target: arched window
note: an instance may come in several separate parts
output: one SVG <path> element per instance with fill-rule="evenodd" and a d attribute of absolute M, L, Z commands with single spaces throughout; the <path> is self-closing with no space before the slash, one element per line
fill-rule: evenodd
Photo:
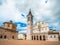
<path fill-rule="evenodd" d="M 10 27 L 9 23 L 8 26 L 9 27 Z"/>
<path fill-rule="evenodd" d="M 5 35 L 4 38 L 5 39 L 8 37 Z"/>
<path fill-rule="evenodd" d="M 30 17 L 28 17 L 28 21 L 30 21 Z"/>
<path fill-rule="evenodd" d="M 2 35 L 0 35 L 0 38 L 2 38 Z"/>
<path fill-rule="evenodd" d="M 56 38 L 55 34 L 54 37 L 55 38 Z"/>
<path fill-rule="evenodd" d="M 14 36 L 12 36 L 12 39 L 14 39 Z"/>

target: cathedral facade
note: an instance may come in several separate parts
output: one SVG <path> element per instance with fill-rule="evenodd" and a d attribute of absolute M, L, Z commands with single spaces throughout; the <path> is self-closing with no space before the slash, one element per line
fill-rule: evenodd
<path fill-rule="evenodd" d="M 26 36 L 27 34 L 26 40 L 38 40 L 43 41 L 41 40 L 48 41 L 58 41 L 59 39 L 58 40 L 59 32 L 57 32 L 54 30 L 49 29 L 49 24 L 45 22 L 41 21 L 38 22 L 33 25 L 33 16 L 31 12 L 31 10 L 30 10 L 28 15 L 27 16 L 27 25 L 28 23 L 27 28 L 27 32 Z"/>
<path fill-rule="evenodd" d="M 18 39 L 18 32 L 16 30 L 16 25 L 11 21 L 9 22 L 4 22 L 4 27 L 0 27 L 0 39 L 8 39 L 9 40 L 14 39 Z"/>

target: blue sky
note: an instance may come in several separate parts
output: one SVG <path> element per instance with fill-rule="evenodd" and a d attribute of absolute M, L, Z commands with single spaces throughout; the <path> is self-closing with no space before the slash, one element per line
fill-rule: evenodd
<path fill-rule="evenodd" d="M 30 8 L 31 8 L 31 11 L 34 17 L 34 23 L 36 23 L 38 21 L 44 21 L 49 23 L 50 25 L 48 26 L 52 29 L 60 30 L 60 0 L 0 0 L 0 26 L 3 26 L 3 22 L 12 20 L 16 25 L 17 23 L 17 30 L 19 28 L 21 30 L 25 29 L 24 30 L 27 28 L 27 17 L 26 17 L 28 13 Z"/>

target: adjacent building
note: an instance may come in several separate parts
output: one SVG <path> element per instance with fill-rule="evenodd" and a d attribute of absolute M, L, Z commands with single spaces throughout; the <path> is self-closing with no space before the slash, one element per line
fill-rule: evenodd
<path fill-rule="evenodd" d="M 18 39 L 18 32 L 16 30 L 16 25 L 11 21 L 9 22 L 4 22 L 4 27 L 0 27 L 0 39 L 10 39 L 8 40 L 13 39 Z"/>

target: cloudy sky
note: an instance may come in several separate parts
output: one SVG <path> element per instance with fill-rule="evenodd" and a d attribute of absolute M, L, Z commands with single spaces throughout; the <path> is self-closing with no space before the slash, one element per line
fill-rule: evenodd
<path fill-rule="evenodd" d="M 31 10 L 31 11 L 34 17 L 34 23 L 36 23 L 38 21 L 44 21 L 49 23 L 50 30 L 51 29 L 53 29 L 60 30 L 60 0 L 0 0 L 0 26 L 3 26 L 3 22 L 12 20 L 16 25 L 17 23 L 17 29 L 20 30 L 25 30 L 27 26 L 27 17 L 26 16 L 28 15 L 29 11 L 30 8 Z"/>

